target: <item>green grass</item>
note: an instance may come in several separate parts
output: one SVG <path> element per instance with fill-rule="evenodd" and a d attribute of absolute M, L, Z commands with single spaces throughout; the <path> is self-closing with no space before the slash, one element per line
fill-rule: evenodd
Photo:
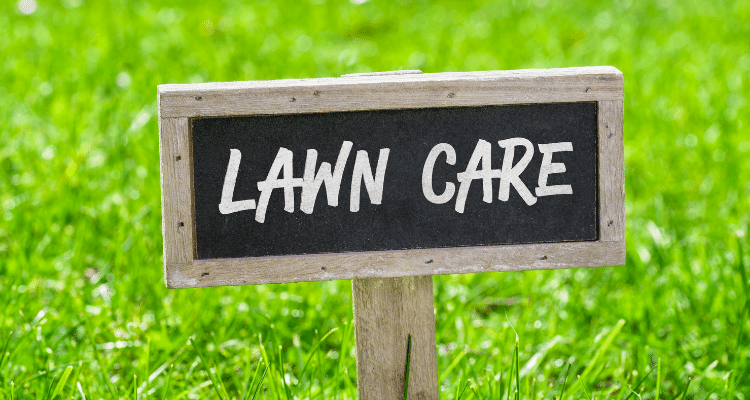
<path fill-rule="evenodd" d="M 641 2 L 467 1 L 370 1 L 360 5 L 335 1 L 180 2 L 114 1 L 109 3 L 77 0 L 41 2 L 31 15 L 22 15 L 15 0 L 0 2 L 0 314 L 0 398 L 160 398 L 354 398 L 357 391 L 349 281 L 177 290 L 167 290 L 163 285 L 156 85 L 166 83 L 319 77 L 348 73 L 419 68 L 425 72 L 614 65 L 625 75 L 627 265 L 611 268 L 435 276 L 436 318 L 441 397 L 447 399 L 516 398 L 531 398 L 750 399 L 750 291 L 748 287 L 750 210 L 750 2 L 680 1 Z"/>

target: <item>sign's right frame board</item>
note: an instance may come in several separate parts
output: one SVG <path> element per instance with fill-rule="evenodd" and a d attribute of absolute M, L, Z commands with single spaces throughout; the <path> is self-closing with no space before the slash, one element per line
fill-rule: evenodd
<path fill-rule="evenodd" d="M 623 265 L 625 261 L 624 155 L 623 107 L 624 85 L 622 72 L 613 67 L 583 67 L 558 69 L 398 75 L 371 75 L 330 78 L 274 81 L 159 85 L 159 109 L 165 280 L 168 287 L 179 288 L 387 277 L 608 266 Z M 597 239 L 593 241 L 517 244 L 507 245 L 294 255 L 216 259 L 197 259 L 196 244 L 191 125 L 194 118 L 323 113 L 348 111 L 410 109 L 437 107 L 463 107 L 497 105 L 566 103 L 572 102 L 597 102 L 597 174 L 598 226 Z"/>

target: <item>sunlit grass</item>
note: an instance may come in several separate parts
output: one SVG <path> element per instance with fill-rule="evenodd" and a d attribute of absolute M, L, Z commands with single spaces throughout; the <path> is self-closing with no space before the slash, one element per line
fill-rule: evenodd
<path fill-rule="evenodd" d="M 26 0 L 0 3 L 0 345 L 0 398 L 254 398 L 314 398 L 353 398 L 357 393 L 349 281 L 178 290 L 167 290 L 163 285 L 156 85 L 164 83 L 319 77 L 358 72 L 411 69 L 430 72 L 607 65 L 617 66 L 625 75 L 627 265 L 614 268 L 475 274 L 434 278 L 441 397 L 466 399 L 519 397 L 524 398 L 697 398 L 747 399 L 750 395 L 750 293 L 747 273 L 750 223 L 749 2 L 618 2 L 404 2 L 262 1 L 250 3 L 112 1 L 65 0 L 52 3 Z"/>

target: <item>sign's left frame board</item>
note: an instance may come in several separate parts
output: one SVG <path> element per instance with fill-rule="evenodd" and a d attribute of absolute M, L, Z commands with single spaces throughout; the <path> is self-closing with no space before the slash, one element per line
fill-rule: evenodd
<path fill-rule="evenodd" d="M 625 260 L 624 163 L 623 110 L 624 88 L 622 73 L 612 66 L 555 69 L 421 74 L 368 75 L 333 78 L 244 82 L 160 85 L 158 89 L 165 282 L 168 287 L 179 288 L 407 276 L 623 265 Z M 193 118 L 322 113 L 349 111 L 387 110 L 498 105 L 563 103 L 570 102 L 596 102 L 598 110 L 598 239 L 594 241 L 339 253 L 334 254 L 296 255 L 200 260 L 196 256 L 196 245 L 191 128 Z"/>

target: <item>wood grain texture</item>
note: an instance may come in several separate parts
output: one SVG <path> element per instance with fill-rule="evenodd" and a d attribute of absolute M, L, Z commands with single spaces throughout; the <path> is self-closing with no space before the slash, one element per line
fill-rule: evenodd
<path fill-rule="evenodd" d="M 581 67 L 560 69 L 413 74 L 359 75 L 334 78 L 216 83 L 176 84 L 159 85 L 160 117 L 186 117 L 260 115 L 390 109 L 564 102 L 622 100 L 623 77 L 620 71 L 613 67 Z"/>
<path fill-rule="evenodd" d="M 411 345 L 408 392 L 407 400 L 438 399 L 438 378 L 436 356 L 433 281 L 431 276 L 416 276 L 418 277 L 356 279 L 352 281 L 357 357 L 358 399 L 363 400 L 400 400 L 404 398 L 404 383 L 408 336 L 411 335 Z"/>
<path fill-rule="evenodd" d="M 565 243 L 531 244 L 503 246 L 373 252 L 218 260 L 170 264 L 167 269 L 168 276 L 167 285 L 174 288 L 218 286 L 352 279 L 376 277 L 397 277 L 427 275 L 570 268 L 623 265 L 625 257 L 624 247 L 618 242 L 571 242 Z"/>
<path fill-rule="evenodd" d="M 624 142 L 623 119 L 623 101 L 598 101 L 599 109 L 599 175 L 600 179 L 599 190 L 600 212 L 600 240 L 608 242 L 619 242 L 624 247 L 625 228 L 624 187 Z"/>
<path fill-rule="evenodd" d="M 400 70 L 396 71 L 387 71 L 371 72 L 359 73 L 345 74 L 341 77 L 356 77 L 371 76 L 394 75 L 416 74 L 420 74 L 424 73 L 420 70 Z"/>
<path fill-rule="evenodd" d="M 160 118 L 160 145 L 162 200 L 162 225 L 164 252 L 165 280 L 168 286 L 173 286 L 170 282 L 170 273 L 172 265 L 180 265 L 193 262 L 194 248 L 194 243 L 192 209 L 192 187 L 191 180 L 189 127 L 187 118 Z"/>

